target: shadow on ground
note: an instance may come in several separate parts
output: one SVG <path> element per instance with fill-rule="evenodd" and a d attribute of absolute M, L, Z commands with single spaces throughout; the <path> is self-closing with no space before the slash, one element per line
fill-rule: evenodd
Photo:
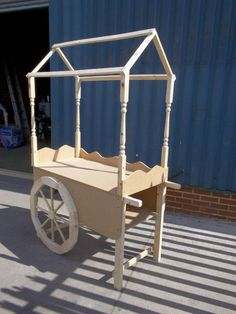
<path fill-rule="evenodd" d="M 111 275 L 113 269 L 114 249 L 114 243 L 85 228 L 80 228 L 78 244 L 67 255 L 59 256 L 49 251 L 37 238 L 31 222 L 28 208 L 18 207 L 0 204 L 0 237 L 1 241 L 0 252 L 1 295 L 0 300 L 1 313 L 131 313 L 234 313 L 236 309 L 236 244 L 235 223 L 196 218 L 174 214 L 167 214 L 164 232 L 162 263 L 156 264 L 150 256 L 139 262 L 137 266 L 125 272 L 125 288 L 120 292 L 114 290 Z M 154 221 L 150 220 L 137 226 L 129 231 L 126 238 L 126 257 L 132 256 L 153 240 Z"/>

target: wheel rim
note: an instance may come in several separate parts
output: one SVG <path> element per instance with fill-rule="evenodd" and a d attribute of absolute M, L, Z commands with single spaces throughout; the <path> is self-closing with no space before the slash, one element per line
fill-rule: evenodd
<path fill-rule="evenodd" d="M 38 236 L 49 249 L 59 254 L 65 253 L 72 249 L 77 241 L 78 235 L 78 215 L 77 210 L 71 197 L 69 192 L 63 184 L 63 183 L 56 179 L 55 178 L 43 176 L 38 179 L 34 184 L 31 191 L 31 217 Z"/>

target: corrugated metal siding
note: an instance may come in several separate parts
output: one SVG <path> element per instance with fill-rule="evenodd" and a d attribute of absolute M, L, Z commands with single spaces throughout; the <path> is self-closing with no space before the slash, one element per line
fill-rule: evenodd
<path fill-rule="evenodd" d="M 188 185 L 217 189 L 236 191 L 236 36 L 236 0 L 117 0 L 82 1 L 76 0 L 65 1 L 59 0 L 49 0 L 50 20 L 50 43 L 156 27 L 173 70 L 177 77 L 172 116 L 170 143 L 170 173 L 176 181 Z M 161 82 L 132 82 L 130 102 L 128 108 L 128 130 L 127 151 L 129 161 L 142 160 L 151 166 L 159 162 L 160 150 L 163 136 L 164 98 L 165 87 Z M 87 83 L 82 91 L 82 146 L 89 151 L 97 150 L 105 155 L 118 154 L 119 128 L 119 87 L 117 82 L 110 83 Z M 52 83 L 53 125 L 52 140 L 55 147 L 65 142 L 73 145 L 74 110 L 72 80 L 67 79 L 67 83 L 60 80 Z M 73 59 L 74 65 L 82 67 L 96 66 L 98 67 L 124 64 L 135 45 L 130 42 L 117 42 L 106 50 L 104 45 L 87 46 L 74 53 L 70 48 L 66 53 Z M 157 71 L 162 73 L 152 46 L 134 69 L 146 73 Z M 51 65 L 54 69 L 61 69 L 60 63 L 55 59 Z"/>
<path fill-rule="evenodd" d="M 34 9 L 46 7 L 48 6 L 48 0 L 0 0 L 0 13 L 4 12 L 8 12 L 31 9 Z"/>

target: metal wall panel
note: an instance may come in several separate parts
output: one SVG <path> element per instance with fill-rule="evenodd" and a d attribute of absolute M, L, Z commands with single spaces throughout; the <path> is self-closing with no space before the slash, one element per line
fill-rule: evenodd
<path fill-rule="evenodd" d="M 173 70 L 177 77 L 172 114 L 170 141 L 170 174 L 175 181 L 188 185 L 236 192 L 236 16 L 236 0 L 101 0 L 97 1 L 91 0 L 49 0 L 50 22 L 50 37 L 51 43 L 155 27 L 157 30 Z M 163 134 L 164 104 L 165 85 L 160 82 L 132 82 L 128 113 L 127 152 L 129 161 L 142 160 L 151 166 L 159 162 Z M 119 107 L 119 87 L 117 82 L 109 83 L 89 83 L 83 86 L 81 107 L 82 115 L 81 123 L 83 147 L 89 151 L 97 150 L 105 155 L 113 155 L 118 153 L 120 108 Z M 52 137 L 53 145 L 57 147 L 63 143 L 73 144 L 74 116 L 73 87 L 72 80 L 68 79 L 64 81 L 60 79 L 52 83 L 53 126 Z M 108 45 L 85 46 L 77 50 L 68 49 L 65 53 L 72 58 L 74 66 L 81 68 L 123 65 L 138 43 L 129 41 Z M 133 71 L 148 73 L 162 70 L 156 59 L 153 47 L 149 48 Z M 55 69 L 61 69 L 61 63 L 55 59 L 50 66 Z"/>

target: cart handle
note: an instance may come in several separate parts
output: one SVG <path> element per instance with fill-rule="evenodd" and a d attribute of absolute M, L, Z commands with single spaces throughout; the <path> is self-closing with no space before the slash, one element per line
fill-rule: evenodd
<path fill-rule="evenodd" d="M 142 205 L 142 200 L 137 199 L 129 196 L 125 196 L 123 199 L 123 200 L 126 205 L 130 205 L 136 207 L 141 207 Z"/>
<path fill-rule="evenodd" d="M 169 181 L 165 181 L 164 184 L 167 188 L 177 189 L 177 190 L 181 189 L 181 185 L 177 183 Z"/>

